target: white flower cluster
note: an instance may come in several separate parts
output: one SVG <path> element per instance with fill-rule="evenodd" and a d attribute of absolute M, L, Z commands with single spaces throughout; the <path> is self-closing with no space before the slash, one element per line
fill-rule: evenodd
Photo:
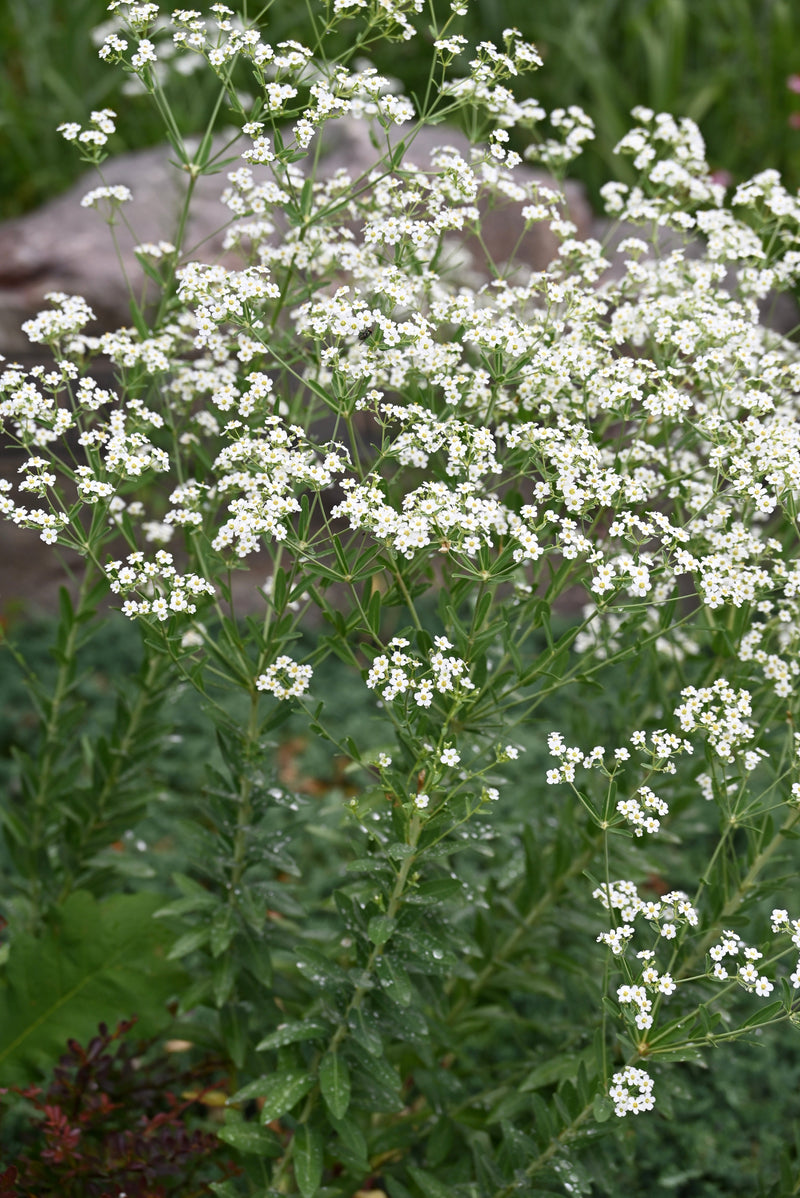
<path fill-rule="evenodd" d="M 636 836 L 642 836 L 644 832 L 655 833 L 660 830 L 660 821 L 653 815 L 648 813 L 655 811 L 664 818 L 669 812 L 669 808 L 667 803 L 654 794 L 650 787 L 642 785 L 637 792 L 639 799 L 633 798 L 617 800 L 616 809 L 632 827 Z"/>
<path fill-rule="evenodd" d="M 800 951 L 800 919 L 790 919 L 787 910 L 776 908 L 771 912 L 771 926 L 773 933 L 781 931 L 790 934 L 792 945 Z M 799 957 L 795 970 L 790 976 L 791 983 L 794 989 L 800 989 L 800 959 Z"/>
<path fill-rule="evenodd" d="M 84 129 L 77 122 L 67 122 L 58 126 L 57 130 L 66 140 L 76 142 L 87 149 L 92 158 L 96 160 L 97 152 L 107 143 L 108 139 L 116 130 L 116 113 L 110 109 L 105 109 L 90 112 L 90 127 Z"/>
<path fill-rule="evenodd" d="M 383 701 L 392 702 L 399 696 L 412 696 L 416 707 L 430 708 L 436 695 L 448 695 L 459 698 L 475 688 L 469 676 L 467 663 L 460 658 L 445 655 L 453 646 L 445 636 L 438 636 L 434 638 L 435 648 L 429 655 L 429 669 L 424 675 L 419 672 L 425 668 L 424 663 L 403 651 L 410 643 L 405 637 L 395 637 L 388 644 L 389 653 L 379 655 L 374 659 L 366 680 L 367 687 L 371 689 L 379 688 Z"/>
<path fill-rule="evenodd" d="M 214 594 L 214 587 L 204 579 L 194 574 L 180 575 L 174 567 L 172 554 L 160 549 L 152 560 L 146 560 L 142 551 L 130 553 L 124 563 L 120 560 L 109 562 L 105 568 L 111 593 L 119 595 L 137 594 L 144 597 L 137 599 L 127 598 L 122 606 L 123 613 L 131 618 L 152 616 L 163 622 L 174 614 L 194 614 L 197 609 L 193 599 Z"/>
<path fill-rule="evenodd" d="M 266 416 L 261 429 L 250 435 L 239 435 L 236 421 L 227 427 L 235 439 L 215 458 L 214 469 L 217 474 L 217 491 L 220 496 L 235 495 L 228 504 L 229 517 L 221 526 L 212 543 L 217 552 L 233 546 L 238 557 L 243 558 L 257 550 L 265 539 L 280 541 L 287 537 L 288 517 L 302 508 L 294 493 L 302 487 L 323 490 L 332 484 L 335 475 L 345 469 L 348 458 L 347 450 L 339 445 L 323 454 L 308 442 L 301 426 L 286 426 L 280 416 Z M 180 507 L 171 511 L 166 518 L 169 522 L 194 523 L 201 519 L 202 491 L 179 494 Z M 240 412 L 258 393 L 259 399 L 267 394 L 269 381 L 262 376 L 250 375 L 251 387 L 239 401 Z M 219 407 L 228 401 L 217 394 L 213 399 Z"/>
<path fill-rule="evenodd" d="M 280 700 L 298 697 L 306 693 L 310 684 L 313 672 L 311 666 L 298 663 L 286 655 L 281 655 L 266 671 L 256 678 L 256 688 L 261 691 L 268 691 Z"/>
<path fill-rule="evenodd" d="M 59 292 L 46 293 L 45 298 L 55 305 L 54 309 L 40 312 L 33 318 L 23 323 L 22 330 L 32 343 L 58 345 L 64 337 L 76 333 L 95 318 L 95 314 L 83 298 Z"/>
<path fill-rule="evenodd" d="M 609 1095 L 615 1104 L 615 1115 L 623 1117 L 630 1113 L 637 1114 L 653 1109 L 655 1102 L 653 1095 L 653 1081 L 645 1070 L 628 1065 L 625 1069 L 613 1075 L 612 1084 L 609 1089 Z"/>
<path fill-rule="evenodd" d="M 123 185 L 95 187 L 81 199 L 81 207 L 97 207 L 102 200 L 108 200 L 111 206 L 116 205 L 133 200 L 132 194 L 129 188 Z"/>
<path fill-rule="evenodd" d="M 279 297 L 280 291 L 276 284 L 269 281 L 269 270 L 263 266 L 248 268 L 239 272 L 230 271 L 221 266 L 211 266 L 199 263 L 191 263 L 178 272 L 179 294 L 184 303 L 196 305 L 194 312 L 196 327 L 195 346 L 199 349 L 207 347 L 213 352 L 223 350 L 224 340 L 219 330 L 220 325 L 230 321 L 241 320 L 247 322 L 249 312 L 253 307 L 258 308 L 266 299 Z"/>
<path fill-rule="evenodd" d="M 696 927 L 699 921 L 698 914 L 685 893 L 678 890 L 666 893 L 660 900 L 643 900 L 639 897 L 635 882 L 620 880 L 596 888 L 591 896 L 600 901 L 605 909 L 619 911 L 621 924 L 597 936 L 597 942 L 605 944 L 615 956 L 622 956 L 634 933 L 633 921 L 639 916 L 657 926 L 659 938 L 670 941 L 675 938 L 680 924 Z"/>
<path fill-rule="evenodd" d="M 473 483 L 463 482 L 449 488 L 444 482 L 427 482 L 407 493 L 403 498 L 400 512 L 386 501 L 376 479 L 360 484 L 347 478 L 342 483 L 346 498 L 332 509 L 331 516 L 348 519 L 351 530 L 368 529 L 378 538 L 391 544 L 395 551 L 410 560 L 422 549 L 434 544 L 443 553 L 459 553 L 474 558 L 483 547 L 492 547 L 495 537 L 511 535 L 518 546 L 514 552 L 516 561 L 536 560 L 542 551 L 537 538 L 527 522 L 515 516 L 493 495 L 479 496 Z"/>
<path fill-rule="evenodd" d="M 686 687 L 681 692 L 681 697 L 684 701 L 674 712 L 684 732 L 705 731 L 709 742 L 719 756 L 729 763 L 735 760 L 733 753 L 755 736 L 755 730 L 745 717 L 752 716 L 752 697 L 747 690 L 734 690 L 725 678 L 719 678 L 709 687 Z"/>
<path fill-rule="evenodd" d="M 655 205 L 656 218 L 670 219 L 681 228 L 691 227 L 694 222 L 687 210 L 692 204 L 707 203 L 719 208 L 725 189 L 712 180 L 705 159 L 705 145 L 696 124 L 687 118 L 676 120 L 668 114 L 656 114 L 650 109 L 640 106 L 633 109 L 633 116 L 642 123 L 625 135 L 616 148 L 616 153 L 632 155 L 634 168 L 658 191 L 662 205 Z M 650 215 L 641 186 L 631 187 L 616 183 L 603 189 L 606 203 L 621 219 L 637 220 Z"/>
<path fill-rule="evenodd" d="M 42 541 L 47 544 L 56 544 L 59 539 L 59 533 L 70 526 L 70 518 L 66 513 L 49 511 L 40 508 L 32 509 L 16 504 L 9 496 L 12 486 L 11 481 L 0 478 L 0 515 L 9 519 L 18 526 L 37 530 Z M 33 489 L 43 489 L 52 485 L 50 478 L 55 481 L 54 476 L 39 474 L 35 479 Z"/>
<path fill-rule="evenodd" d="M 600 744 L 587 753 L 576 746 L 567 746 L 561 733 L 554 731 L 549 734 L 547 740 L 550 755 L 558 759 L 561 765 L 546 772 L 547 784 L 554 785 L 564 782 L 574 783 L 576 768 L 598 769 L 608 777 L 616 774 L 631 758 L 631 751 L 624 745 L 610 751 Z M 648 733 L 643 730 L 635 730 L 628 739 L 651 773 L 675 774 L 676 770 L 675 757 L 694 752 L 690 742 L 661 728 Z M 667 815 L 661 802 L 648 787 L 642 786 L 637 791 L 642 802 L 634 801 L 630 809 L 632 813 L 643 806 Z"/>
<path fill-rule="evenodd" d="M 617 988 L 617 1000 L 622 1006 L 630 1005 L 635 1012 L 634 1021 L 638 1030 L 647 1030 L 653 1026 L 653 1003 L 647 994 L 654 993 L 662 997 L 670 996 L 677 989 L 677 984 L 669 972 L 660 973 L 652 963 L 653 952 L 646 950 L 636 955 L 645 962 L 639 983 L 626 983 Z"/>
<path fill-rule="evenodd" d="M 594 124 L 590 117 L 577 105 L 570 105 L 567 109 L 559 108 L 553 110 L 550 115 L 550 121 L 558 136 L 532 144 L 525 151 L 525 159 L 539 161 L 557 171 L 568 164 L 581 153 L 585 143 L 595 137 Z"/>
<path fill-rule="evenodd" d="M 720 941 L 707 951 L 713 963 L 712 976 L 720 981 L 729 978 L 728 970 L 722 963 L 726 957 L 744 957 L 744 963 L 737 966 L 736 979 L 742 987 L 762 997 L 768 997 L 774 988 L 773 983 L 765 976 L 758 973 L 755 963 L 763 957 L 763 953 L 758 949 L 746 946 L 738 934 L 729 930 L 723 930 Z M 773 911 L 773 924 L 775 914 Z"/>

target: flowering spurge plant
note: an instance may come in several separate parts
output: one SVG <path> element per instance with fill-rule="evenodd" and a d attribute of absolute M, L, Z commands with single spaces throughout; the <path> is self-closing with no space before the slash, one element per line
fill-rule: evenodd
<path fill-rule="evenodd" d="M 0 483 L 3 515 L 86 560 L 73 599 L 64 591 L 53 686 L 29 678 L 43 720 L 5 810 L 11 969 L 78 894 L 135 886 L 140 875 L 110 848 L 162 795 L 184 858 L 156 915 L 187 978 L 176 999 L 181 1035 L 223 1053 L 231 1068 L 221 1140 L 241 1150 L 242 1173 L 216 1193 L 351 1195 L 369 1188 L 403 1198 L 609 1191 L 621 1116 L 669 1109 L 675 1062 L 774 1026 L 788 1039 L 798 1016 L 797 927 L 783 893 L 800 811 L 796 661 L 800 623 L 796 492 L 800 475 L 797 347 L 761 321 L 772 295 L 797 281 L 799 203 L 768 170 L 727 196 L 710 175 L 696 126 L 642 109 L 618 150 L 633 157 L 638 185 L 608 184 L 606 208 L 630 227 L 614 252 L 577 236 L 557 186 L 527 172 L 520 155 L 560 170 L 591 136 L 590 120 L 573 107 L 551 114 L 514 98 L 514 76 L 540 62 L 516 29 L 473 48 L 457 33 L 461 2 L 434 24 L 430 91 L 413 103 L 360 59 L 373 39 L 416 37 L 422 2 L 326 3 L 315 10 L 316 44 L 269 43 L 268 30 L 217 4 L 206 14 L 117 1 L 101 56 L 135 76 L 161 110 L 188 181 L 220 169 L 229 225 L 224 263 L 183 244 L 186 210 L 171 242 L 139 246 L 139 258 L 160 295 L 124 329 L 94 337 L 85 301 L 59 293 L 25 331 L 54 356 L 52 366 L 7 365 L 0 380 L 5 435 L 23 458 L 18 484 Z M 106 597 L 141 631 L 142 667 L 120 678 L 116 714 L 97 735 L 78 740 L 80 653 Z M 184 55 L 201 60 L 246 148 L 236 163 L 213 151 L 213 122 L 195 149 L 170 119 L 167 69 Z M 288 719 L 335 752 L 347 779 L 312 801 L 282 771 L 276 731 Z M 194 692 L 216 737 L 202 793 L 166 770 L 175 702 Z M 560 247 L 545 271 L 493 259 L 481 236 L 482 214 L 499 204 L 524 240 L 544 221 Z M 129 197 L 101 180 L 112 113 L 62 130 L 101 171 L 87 202 L 120 221 Z M 323 172 L 329 122 L 366 121 L 375 147 L 375 165 L 359 174 Z M 443 141 L 427 162 L 414 152 L 420 127 L 459 116 L 475 141 L 469 155 Z M 353 59 L 328 61 L 325 35 L 354 19 Z M 35 1031 L 25 1026 L 0 1053 L 24 1070 Z M 92 374 L 110 362 L 115 385 L 101 387 Z"/>

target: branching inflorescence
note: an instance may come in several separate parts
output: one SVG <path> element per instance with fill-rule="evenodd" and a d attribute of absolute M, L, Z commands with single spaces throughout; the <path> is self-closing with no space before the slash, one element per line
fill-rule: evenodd
<path fill-rule="evenodd" d="M 781 908 L 754 925 L 761 947 L 749 947 L 732 925 L 764 894 L 769 865 L 798 820 L 797 685 L 800 618 L 797 506 L 800 471 L 798 346 L 761 320 L 771 296 L 798 283 L 800 203 L 769 170 L 727 194 L 711 175 L 696 125 L 641 108 L 617 151 L 631 159 L 639 182 L 605 187 L 606 210 L 623 229 L 613 248 L 579 236 L 556 181 L 529 172 L 525 158 L 560 172 L 591 137 L 591 121 L 575 106 L 549 114 L 553 137 L 539 133 L 547 114 L 514 96 L 513 79 L 541 62 L 516 29 L 471 50 L 455 31 L 460 4 L 436 31 L 431 96 L 418 108 L 370 66 L 325 60 L 326 37 L 356 14 L 370 36 L 412 38 L 422 3 L 335 0 L 319 7 L 319 45 L 273 44 L 221 4 L 208 15 L 114 1 L 115 26 L 100 50 L 164 107 L 170 69 L 199 58 L 217 79 L 243 141 L 220 189 L 229 222 L 225 263 L 187 259 L 179 240 L 138 247 L 165 284 L 160 304 L 137 313 L 136 326 L 92 336 L 87 303 L 59 293 L 25 331 L 55 357 L 52 369 L 7 364 L 0 380 L 0 414 L 8 437 L 27 454 L 19 484 L 0 483 L 0 513 L 50 543 L 80 550 L 180 676 L 203 689 L 202 664 L 251 699 L 250 724 L 240 736 L 231 875 L 246 890 L 249 833 L 261 792 L 253 763 L 280 705 L 295 700 L 321 737 L 335 696 L 317 692 L 316 668 L 331 651 L 365 683 L 386 732 L 381 752 L 347 741 L 364 783 L 349 812 L 377 861 L 330 978 L 321 957 L 304 992 L 288 987 L 283 1000 L 306 1029 L 283 1041 L 273 1027 L 264 1051 L 296 1045 L 282 1105 L 264 1078 L 234 1098 L 235 1108 L 254 1095 L 295 1130 L 281 1145 L 272 1182 L 281 1193 L 292 1170 L 304 1198 L 316 1192 L 327 1151 L 359 1174 L 342 1122 L 348 1103 L 332 1071 L 352 1039 L 351 1070 L 363 1048 L 386 1068 L 378 1025 L 381 993 L 411 1002 L 401 942 L 419 974 L 442 972 L 421 913 L 445 852 L 481 817 L 516 848 L 526 820 L 534 827 L 544 872 L 571 787 L 570 846 L 589 883 L 562 860 L 539 894 L 507 891 L 516 912 L 507 947 L 470 940 L 438 993 L 426 989 L 422 1007 L 444 1021 L 496 981 L 507 960 L 547 923 L 565 893 L 595 898 L 606 915 L 590 951 L 606 953 L 599 1057 L 590 1062 L 550 1139 L 540 1140 L 515 1177 L 533 1177 L 577 1139 L 590 1107 L 598 1121 L 654 1108 L 653 1068 L 735 1036 L 728 1012 L 739 992 L 766 1000 L 783 980 L 782 1000 L 764 1008 L 764 1025 L 796 1016 L 798 970 L 787 976 L 785 936 L 797 948 L 797 923 Z M 639 720 L 613 729 L 611 747 L 570 747 L 552 719 L 533 725 L 533 712 L 572 686 L 590 727 L 588 685 L 618 686 L 616 671 L 645 662 Z M 545 270 L 481 256 L 481 219 L 491 205 L 518 221 L 521 246 L 540 224 L 557 237 L 558 251 Z M 556 762 L 525 779 L 534 811 L 504 823 L 501 766 L 520 757 L 510 729 L 534 730 Z M 330 124 L 364 121 L 376 147 L 374 164 L 358 172 L 320 170 Z M 465 112 L 476 135 L 471 153 L 443 141 L 427 161 L 414 152 L 419 128 Z M 237 618 L 230 577 L 251 559 L 271 574 L 248 632 Z M 657 846 L 678 844 L 685 820 L 709 833 L 708 869 L 694 874 Z M 115 120 L 107 109 L 62 132 L 99 166 Z M 82 201 L 120 216 L 130 210 L 128 190 L 100 185 Z M 210 132 L 197 152 L 173 142 L 190 178 L 215 168 Z M 295 645 L 302 620 L 314 610 L 334 631 L 313 649 Z M 95 360 L 111 362 L 118 385 L 102 389 L 90 376 Z M 428 1118 L 431 1097 L 402 1102 L 409 1120 Z M 454 1110 L 480 1104 L 464 1074 Z M 243 101 L 233 71 L 248 68 L 255 100 Z M 679 871 L 678 886 L 657 876 L 653 862 Z M 235 1002 L 235 976 L 213 992 Z M 320 1092 L 331 1124 L 320 1132 Z"/>

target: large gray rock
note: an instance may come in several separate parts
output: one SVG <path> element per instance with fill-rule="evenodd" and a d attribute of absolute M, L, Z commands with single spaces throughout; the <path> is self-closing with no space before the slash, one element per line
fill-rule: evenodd
<path fill-rule="evenodd" d="M 84 296 L 98 317 L 89 331 L 95 333 L 131 324 L 128 292 L 120 261 L 137 296 L 145 283 L 142 269 L 132 250 L 137 243 L 174 240 L 189 178 L 168 146 L 111 157 L 102 166 L 103 184 L 128 186 L 134 199 L 122 205 L 114 230 L 117 247 L 100 210 L 81 207 L 80 199 L 101 182 L 95 171 L 89 171 L 69 190 L 33 212 L 0 224 L 0 352 L 10 359 L 40 357 L 19 326 L 46 305 L 45 294 L 53 290 Z M 193 259 L 220 261 L 225 225 L 231 215 L 219 200 L 229 172 L 242 162 L 222 166 L 220 174 L 199 176 L 192 198 L 185 246 Z M 377 155 L 364 122 L 346 120 L 329 123 L 320 173 L 326 177 L 343 168 L 354 178 L 376 165 Z M 519 203 L 509 201 L 485 212 L 481 231 L 495 264 L 505 262 L 513 252 L 522 228 Z M 422 128 L 407 156 L 420 168 L 429 168 L 431 150 L 444 144 L 454 146 L 468 160 L 470 144 L 456 129 Z M 549 228 L 538 224 L 525 234 L 517 256 L 521 263 L 542 270 L 556 254 L 557 242 Z M 567 183 L 567 214 L 577 227 L 579 236 L 590 235 L 592 215 L 580 184 Z M 513 177 L 555 186 L 551 177 L 521 165 Z M 237 154 L 249 143 L 242 139 L 224 154 L 225 159 Z"/>

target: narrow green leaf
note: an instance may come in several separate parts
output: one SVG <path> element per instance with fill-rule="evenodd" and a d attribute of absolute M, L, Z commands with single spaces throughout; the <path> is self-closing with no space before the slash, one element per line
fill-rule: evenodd
<path fill-rule="evenodd" d="M 212 975 L 213 983 L 213 989 L 215 1004 L 218 1009 L 224 1006 L 231 998 L 236 978 L 236 974 L 232 954 L 220 958 L 214 962 Z"/>
<path fill-rule="evenodd" d="M 217 911 L 211 923 L 210 936 L 210 945 L 213 958 L 219 957 L 229 946 L 235 930 L 235 924 L 234 913 L 231 907 L 226 905 L 223 909 Z"/>
<path fill-rule="evenodd" d="M 220 1028 L 226 1049 L 231 1059 L 238 1068 L 242 1068 L 248 1048 L 245 1021 L 239 1008 L 233 1004 L 229 1004 L 220 1011 Z"/>
<path fill-rule="evenodd" d="M 410 979 L 404 968 L 389 958 L 381 955 L 376 965 L 376 973 L 387 996 L 402 1006 L 409 1006 L 413 998 L 413 987 Z"/>
<path fill-rule="evenodd" d="M 261 1126 L 250 1123 L 231 1123 L 217 1129 L 216 1134 L 219 1139 L 240 1151 L 261 1156 L 277 1157 L 283 1149 L 277 1137 Z"/>
<path fill-rule="evenodd" d="M 313 1198 L 320 1186 L 323 1167 L 323 1146 L 318 1132 L 304 1124 L 298 1130 L 295 1136 L 294 1157 L 295 1177 L 303 1198 Z"/>
<path fill-rule="evenodd" d="M 229 1181 L 215 1182 L 210 1183 L 210 1187 L 214 1194 L 221 1198 L 239 1198 L 239 1193 L 238 1189 L 234 1183 Z"/>
<path fill-rule="evenodd" d="M 207 943 L 210 933 L 209 926 L 202 926 L 193 929 L 181 936 L 174 944 L 168 955 L 168 960 L 177 960 L 187 955 Z"/>
<path fill-rule="evenodd" d="M 380 1034 L 377 1029 L 373 1027 L 361 1007 L 351 1013 L 349 1021 L 352 1035 L 366 1050 L 372 1057 L 379 1057 L 383 1051 L 383 1044 Z"/>
<path fill-rule="evenodd" d="M 371 594 L 366 613 L 368 625 L 376 638 L 380 639 L 381 615 L 381 595 L 379 590 L 374 589 Z"/>
<path fill-rule="evenodd" d="M 434 1175 L 413 1166 L 409 1165 L 408 1172 L 426 1198 L 452 1198 L 452 1188 L 437 1179 Z"/>
<path fill-rule="evenodd" d="M 682 1048 L 674 1049 L 667 1049 L 662 1052 L 656 1048 L 652 1050 L 653 1057 L 657 1057 L 660 1062 L 669 1062 L 692 1061 L 699 1063 L 703 1062 L 704 1058 L 702 1052 L 699 1048 L 689 1045 Z"/>
<path fill-rule="evenodd" d="M 573 1078 L 578 1073 L 579 1059 L 573 1055 L 565 1055 L 557 1056 L 535 1068 L 522 1082 L 519 1087 L 521 1092 L 534 1090 L 565 1078 Z"/>
<path fill-rule="evenodd" d="M 297 1042 L 319 1039 L 329 1033 L 329 1025 L 311 1020 L 283 1025 L 260 1041 L 256 1046 L 256 1051 L 278 1048 Z"/>
<path fill-rule="evenodd" d="M 760 1009 L 747 1019 L 741 1026 L 741 1030 L 749 1028 L 756 1027 L 769 1022 L 784 1011 L 784 1005 L 781 1000 L 777 1000 Z"/>
<path fill-rule="evenodd" d="M 264 1098 L 261 1114 L 263 1122 L 268 1123 L 288 1112 L 311 1087 L 313 1080 L 310 1076 L 296 1069 L 285 1069 L 259 1078 L 237 1091 L 228 1101 L 228 1105 L 237 1105 L 254 1098 Z"/>
<path fill-rule="evenodd" d="M 319 1070 L 319 1085 L 327 1107 L 332 1115 L 337 1119 L 342 1119 L 345 1115 L 349 1106 L 351 1087 L 349 1071 L 347 1064 L 336 1052 L 328 1052 L 322 1061 Z"/>
<path fill-rule="evenodd" d="M 338 1120 L 331 1114 L 328 1119 L 341 1141 L 342 1148 L 346 1149 L 358 1164 L 359 1168 L 366 1172 L 368 1168 L 368 1148 L 364 1135 L 353 1119 L 347 1120 Z"/>

